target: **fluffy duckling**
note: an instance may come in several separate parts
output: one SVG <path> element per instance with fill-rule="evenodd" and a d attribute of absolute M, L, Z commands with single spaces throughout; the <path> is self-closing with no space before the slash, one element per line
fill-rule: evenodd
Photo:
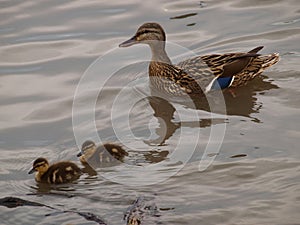
<path fill-rule="evenodd" d="M 93 167 L 110 166 L 115 164 L 123 160 L 125 156 L 128 156 L 128 153 L 120 146 L 116 144 L 112 144 L 108 143 L 97 147 L 95 143 L 93 141 L 87 140 L 89 141 L 85 141 L 82 145 L 81 152 L 76 155 L 81 158 L 80 159 L 80 160 L 83 165 L 87 164 Z"/>
<path fill-rule="evenodd" d="M 71 162 L 66 161 L 60 162 L 58 162 L 52 165 L 49 165 L 49 162 L 44 158 L 38 158 L 33 162 L 33 166 L 32 168 L 28 173 L 30 174 L 36 172 L 35 177 L 36 182 L 40 182 L 52 184 L 59 184 L 71 182 L 79 178 L 82 172 L 80 168 L 75 164 Z"/>

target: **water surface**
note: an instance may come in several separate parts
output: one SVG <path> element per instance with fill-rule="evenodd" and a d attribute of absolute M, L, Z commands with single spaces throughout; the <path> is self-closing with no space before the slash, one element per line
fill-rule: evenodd
<path fill-rule="evenodd" d="M 251 1 L 242 0 L 218 1 L 160 1 L 142 2 L 133 0 L 128 2 L 118 1 L 78 1 L 2 1 L 0 12 L 0 109 L 0 169 L 1 197 L 13 196 L 45 204 L 59 209 L 92 212 L 110 224 L 124 224 L 123 214 L 138 196 L 144 196 L 158 207 L 158 217 L 149 215 L 144 218 L 145 224 L 299 224 L 300 163 L 299 152 L 300 130 L 299 126 L 300 42 L 300 2 L 295 0 Z M 135 138 L 129 135 L 124 122 L 128 115 L 122 110 L 135 93 L 130 89 L 126 89 L 114 115 L 118 122 L 115 128 L 122 137 L 117 137 L 111 126 L 110 112 L 114 99 L 128 80 L 135 80 L 136 72 L 131 72 L 131 66 L 119 71 L 118 80 L 105 86 L 97 103 L 96 116 L 97 131 L 103 141 L 120 141 L 131 152 L 126 164 L 106 169 L 94 176 L 84 175 L 77 183 L 51 188 L 37 185 L 32 176 L 27 174 L 34 159 L 45 155 L 50 161 L 67 160 L 78 162 L 76 156 L 78 149 L 72 126 L 72 105 L 77 85 L 87 68 L 99 57 L 112 51 L 126 58 L 116 58 L 99 71 L 99 79 L 105 79 L 105 71 L 133 64 L 140 55 L 149 59 L 149 50 L 144 47 L 134 47 L 125 50 L 117 48 L 118 44 L 132 36 L 138 26 L 147 21 L 157 21 L 166 29 L 168 41 L 184 47 L 196 54 L 221 53 L 236 51 L 248 51 L 257 46 L 264 45 L 263 53 L 280 52 L 281 61 L 249 84 L 236 90 L 236 98 L 225 91 L 227 117 L 220 116 L 212 120 L 206 110 L 198 110 L 202 118 L 197 121 L 179 118 L 178 111 L 189 111 L 182 103 L 170 104 L 164 100 L 147 98 L 137 102 L 130 115 L 130 126 Z M 25 206 L 12 209 L 1 207 L 0 218 L 1 224 L 96 224 L 73 213 L 57 214 L 49 208 Z M 213 128 L 226 125 L 225 136 L 220 149 L 212 157 L 216 157 L 212 165 L 200 173 L 198 167 Z M 193 155 L 180 171 L 169 178 L 169 173 L 183 166 L 179 161 L 173 160 L 172 155 L 181 137 L 181 148 L 176 159 L 186 156 L 193 147 L 193 135 L 200 130 L 200 137 Z M 164 160 L 162 164 L 147 176 L 137 171 L 124 173 L 126 165 L 143 166 Z M 100 173 L 111 174 L 125 180 L 144 179 L 155 184 L 149 185 L 126 185 L 103 178 Z M 79 128 L 88 136 L 90 131 L 83 123 Z M 138 83 L 144 91 L 143 81 Z"/>

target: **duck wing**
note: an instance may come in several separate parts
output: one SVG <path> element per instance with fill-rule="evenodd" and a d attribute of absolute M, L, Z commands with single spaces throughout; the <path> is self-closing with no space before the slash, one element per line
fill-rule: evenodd
<path fill-rule="evenodd" d="M 200 84 L 202 89 L 204 88 L 206 93 L 212 89 L 221 89 L 229 87 L 233 81 L 235 75 L 239 74 L 249 66 L 254 58 L 258 57 L 260 55 L 256 53 L 261 50 L 264 46 L 259 46 L 246 53 L 236 53 L 216 54 L 200 56 L 194 57 L 181 62 L 176 65 L 183 70 L 196 81 Z"/>

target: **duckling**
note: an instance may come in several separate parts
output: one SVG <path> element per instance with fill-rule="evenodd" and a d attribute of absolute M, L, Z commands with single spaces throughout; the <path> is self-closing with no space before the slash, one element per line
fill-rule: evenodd
<path fill-rule="evenodd" d="M 215 54 L 193 57 L 177 64 L 173 65 L 165 50 L 166 35 L 162 27 L 157 23 L 143 23 L 138 29 L 132 38 L 120 44 L 119 47 L 128 47 L 137 44 L 146 44 L 150 46 L 152 54 L 152 58 L 149 67 L 150 85 L 155 87 L 158 90 L 172 95 L 195 94 L 204 94 L 212 90 L 223 89 L 245 85 L 246 83 L 262 73 L 263 71 L 279 61 L 279 54 L 275 53 L 264 55 L 257 54 L 264 46 L 257 47 L 246 53 L 237 53 Z"/>
<path fill-rule="evenodd" d="M 77 154 L 77 157 L 80 157 L 80 160 L 83 165 L 87 164 L 95 168 L 105 166 L 110 166 L 115 164 L 123 160 L 125 156 L 128 156 L 128 153 L 120 146 L 116 144 L 108 143 L 105 144 L 97 147 L 95 143 L 93 141 L 87 140 L 82 145 L 81 152 Z"/>
<path fill-rule="evenodd" d="M 82 172 L 80 168 L 75 164 L 72 162 L 66 161 L 58 162 L 50 166 L 48 161 L 44 158 L 38 158 L 33 162 L 33 166 L 32 169 L 27 173 L 30 174 L 36 172 L 35 176 L 35 180 L 38 182 L 53 184 L 57 184 L 68 183 L 74 181 L 79 178 Z"/>

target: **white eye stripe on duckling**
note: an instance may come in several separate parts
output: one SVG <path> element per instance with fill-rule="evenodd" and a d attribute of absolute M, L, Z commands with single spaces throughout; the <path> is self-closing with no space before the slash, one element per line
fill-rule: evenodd
<path fill-rule="evenodd" d="M 34 167 L 35 168 L 42 166 L 46 165 L 45 164 L 45 162 L 39 162 L 41 163 L 37 163 Z"/>
<path fill-rule="evenodd" d="M 84 151 L 95 146 L 94 144 L 91 144 L 86 146 L 82 149 Z"/>

